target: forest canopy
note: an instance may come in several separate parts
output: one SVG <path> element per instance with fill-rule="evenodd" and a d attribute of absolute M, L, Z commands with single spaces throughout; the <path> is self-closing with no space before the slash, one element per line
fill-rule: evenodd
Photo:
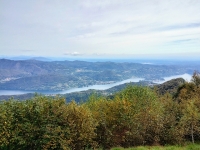
<path fill-rule="evenodd" d="M 99 97 L 94 94 L 86 102 L 79 104 L 74 101 L 67 103 L 63 97 L 56 97 L 52 98 L 43 96 L 35 96 L 34 98 L 23 101 L 12 99 L 0 102 L 0 149 L 75 149 L 96 148 L 101 147 L 105 149 L 118 146 L 127 147 L 142 145 L 153 145 L 182 144 L 189 141 L 194 143 L 200 141 L 200 85 L 199 87 L 200 76 L 198 72 L 195 72 L 191 82 L 184 82 L 173 95 L 168 93 L 161 95 L 155 90 L 148 87 L 136 86 L 129 86 L 116 94 L 112 98 L 108 97 Z"/>

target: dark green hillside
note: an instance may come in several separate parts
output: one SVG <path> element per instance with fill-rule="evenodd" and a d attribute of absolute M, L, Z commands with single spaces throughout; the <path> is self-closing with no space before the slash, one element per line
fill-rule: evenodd
<path fill-rule="evenodd" d="M 164 95 L 165 93 L 169 93 L 173 95 L 175 94 L 178 88 L 186 82 L 183 78 L 176 78 L 178 79 L 173 79 L 162 84 L 156 85 L 154 86 L 159 94 Z"/>
<path fill-rule="evenodd" d="M 94 94 L 94 95 L 99 96 L 104 96 L 108 97 L 113 98 L 114 94 L 122 90 L 128 86 L 148 86 L 149 84 L 149 82 L 142 81 L 138 82 L 132 82 L 120 85 L 110 88 L 106 90 L 88 90 L 79 92 L 75 92 L 62 95 L 59 95 L 67 98 L 65 99 L 68 101 L 75 100 L 77 102 L 84 102 L 88 100 L 90 96 Z"/>

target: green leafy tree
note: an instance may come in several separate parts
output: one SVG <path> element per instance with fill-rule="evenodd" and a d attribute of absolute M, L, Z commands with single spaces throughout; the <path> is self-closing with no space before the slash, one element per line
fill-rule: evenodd
<path fill-rule="evenodd" d="M 129 138 L 133 140 L 128 142 L 133 143 L 136 141 L 139 141 L 135 143 L 136 144 L 158 144 L 160 141 L 159 135 L 163 124 L 162 118 L 163 110 L 162 106 L 155 92 L 153 92 L 150 88 L 146 87 L 139 87 L 135 86 L 137 87 L 128 87 L 120 94 L 122 99 L 125 100 L 129 101 L 131 104 L 133 122 L 131 125 L 131 130 Z"/>
<path fill-rule="evenodd" d="M 162 104 L 164 110 L 163 117 L 163 126 L 161 130 L 160 139 L 162 145 L 169 144 L 182 144 L 184 141 L 184 128 L 181 124 L 180 126 L 180 121 L 182 114 L 180 104 L 171 97 L 173 96 L 169 94 L 165 94 L 159 98 Z"/>
<path fill-rule="evenodd" d="M 88 146 L 95 147 L 95 142 L 93 142 L 93 138 L 96 136 L 95 131 L 96 124 L 93 119 L 90 111 L 86 108 L 73 102 L 68 104 L 65 103 L 65 99 L 57 97 L 53 99 L 48 97 L 41 96 L 37 96 L 30 100 L 22 101 L 17 101 L 13 100 L 1 103 L 0 116 L 0 148 L 9 149 L 18 149 L 22 150 L 41 149 L 83 149 Z"/>
<path fill-rule="evenodd" d="M 153 144 L 161 142 L 159 138 L 162 125 L 162 118 L 163 110 L 161 104 L 157 98 L 156 94 L 150 89 L 146 87 L 136 87 L 130 86 L 126 88 L 126 89 L 115 95 L 114 99 L 110 100 L 105 98 L 97 98 L 99 99 L 92 98 L 86 105 L 91 109 L 94 118 L 98 121 L 97 132 L 97 139 L 96 139 L 99 144 L 105 148 L 109 148 L 113 146 L 121 146 L 126 147 L 144 144 Z"/>
<path fill-rule="evenodd" d="M 198 88 L 200 85 L 200 73 L 197 71 L 196 70 L 193 74 L 191 82 L 192 81 Z"/>
<path fill-rule="evenodd" d="M 196 106 L 195 101 L 198 99 L 190 99 L 192 100 L 182 102 L 182 107 L 183 107 L 182 111 L 183 115 L 180 121 L 181 121 L 182 126 L 183 126 L 185 131 L 185 135 L 189 135 L 188 134 L 191 136 L 191 140 L 194 144 L 195 140 L 194 135 L 199 135 L 200 133 L 200 109 Z"/>

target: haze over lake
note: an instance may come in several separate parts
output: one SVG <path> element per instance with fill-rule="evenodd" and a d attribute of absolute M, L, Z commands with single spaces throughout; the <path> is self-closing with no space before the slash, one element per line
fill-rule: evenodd
<path fill-rule="evenodd" d="M 134 77 L 136 78 L 132 78 L 118 82 L 109 84 L 99 85 L 95 85 L 79 88 L 73 88 L 68 90 L 58 91 L 57 92 L 53 91 L 31 91 L 15 90 L 0 90 L 0 95 L 17 95 L 31 93 L 36 93 L 34 92 L 45 94 L 63 94 L 75 92 L 85 91 L 90 89 L 99 90 L 105 90 L 113 87 L 116 86 L 126 83 L 133 82 L 138 82 L 142 80 L 144 80 L 144 78 L 140 78 Z M 192 77 L 192 75 L 185 73 L 185 74 L 169 76 L 170 77 L 163 77 L 164 80 L 160 81 L 153 81 L 154 83 L 161 84 L 172 79 L 178 78 L 182 78 L 186 80 L 186 81 L 190 81 Z"/>
<path fill-rule="evenodd" d="M 160 81 L 153 81 L 154 83 L 161 84 L 167 81 L 178 78 L 182 78 L 188 82 L 192 79 L 192 75 L 185 73 L 186 74 L 179 75 L 175 75 L 167 77 L 163 77 L 164 80 Z"/>
<path fill-rule="evenodd" d="M 90 89 L 101 90 L 105 90 L 121 84 L 132 82 L 139 82 L 141 80 L 145 80 L 142 78 L 132 78 L 130 79 L 124 80 L 122 81 L 109 84 L 99 85 L 95 85 L 79 88 L 73 88 L 68 90 L 58 91 L 54 92 L 56 91 L 31 91 L 15 90 L 0 90 L 0 95 L 17 95 L 29 93 L 33 93 L 36 92 L 46 94 L 62 94 L 75 92 L 84 91 Z"/>

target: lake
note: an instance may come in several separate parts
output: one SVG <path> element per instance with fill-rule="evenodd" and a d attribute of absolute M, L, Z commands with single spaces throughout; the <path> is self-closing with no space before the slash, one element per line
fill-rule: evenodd
<path fill-rule="evenodd" d="M 140 80 L 144 80 L 144 78 L 131 78 L 129 79 L 114 83 L 101 85 L 94 85 L 86 87 L 78 88 L 73 88 L 68 90 L 58 91 L 37 91 L 37 93 L 48 94 L 63 94 L 75 92 L 85 91 L 90 89 L 101 90 L 105 90 L 113 87 L 116 86 L 126 83 L 133 82 L 139 82 Z M 176 75 L 167 77 L 162 77 L 165 79 L 161 81 L 153 81 L 154 83 L 161 84 L 172 79 L 179 78 L 181 77 L 182 78 L 186 80 L 186 81 L 190 81 L 192 77 L 192 75 L 188 74 L 184 74 L 180 75 Z M 31 93 L 35 93 L 35 91 L 30 91 L 14 90 L 0 90 L 0 95 L 17 95 Z"/>
<path fill-rule="evenodd" d="M 58 91 L 54 92 L 56 91 L 37 91 L 37 93 L 48 94 L 63 94 L 75 92 L 83 91 L 91 89 L 100 90 L 105 90 L 118 85 L 131 82 L 139 82 L 140 80 L 144 80 L 144 78 L 132 78 L 118 82 L 109 84 L 99 85 L 95 85 L 79 88 L 73 88 L 68 90 Z M 17 95 L 31 93 L 35 93 L 35 91 L 31 91 L 15 90 L 0 90 L 0 95 Z"/>

